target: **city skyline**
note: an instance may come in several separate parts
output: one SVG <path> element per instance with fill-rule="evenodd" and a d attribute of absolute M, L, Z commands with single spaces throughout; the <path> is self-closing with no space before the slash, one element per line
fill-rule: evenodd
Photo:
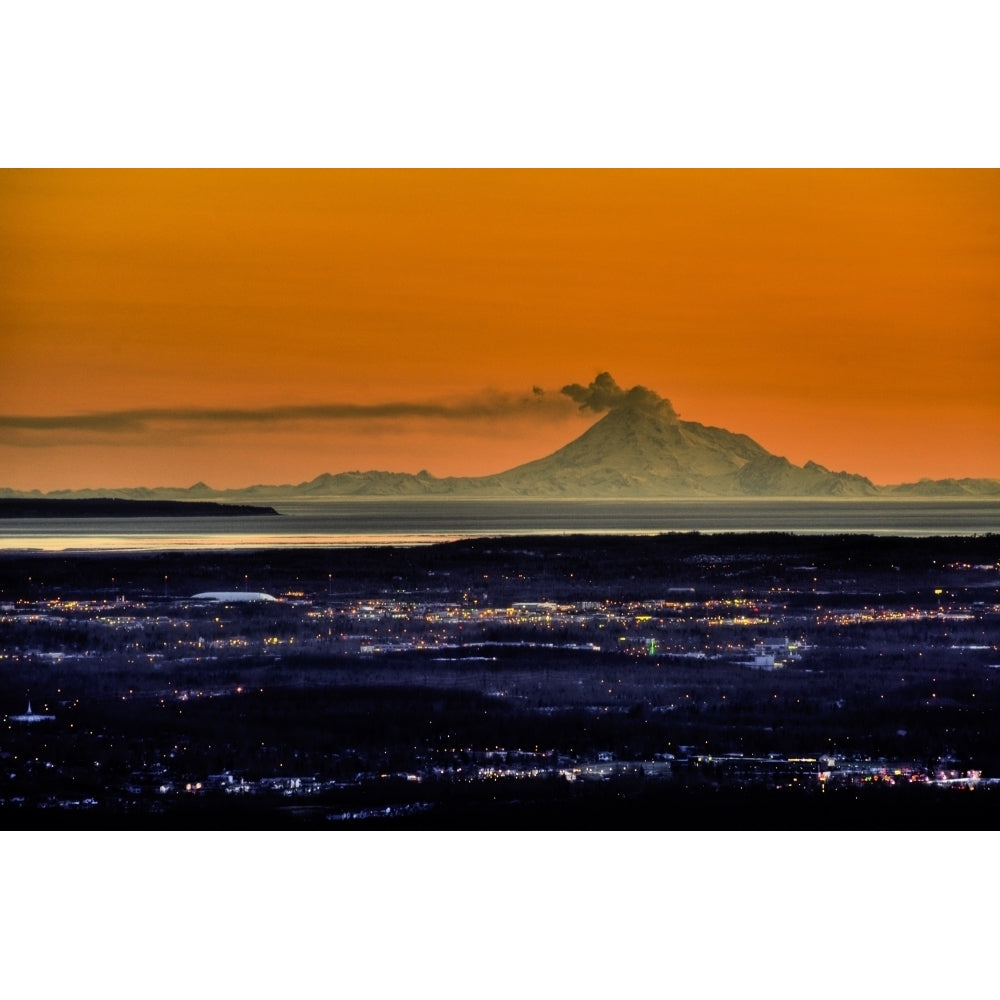
<path fill-rule="evenodd" d="M 0 175 L 6 229 L 0 337 L 4 346 L 0 447 L 5 487 L 28 489 L 185 485 L 202 480 L 217 488 L 309 480 L 320 473 L 372 469 L 465 476 L 495 473 L 543 456 L 572 440 L 601 415 L 577 407 L 560 389 L 610 369 L 622 386 L 646 385 L 671 400 L 680 417 L 742 433 L 798 464 L 811 460 L 885 484 L 923 478 L 1000 477 L 1000 458 L 993 440 L 1000 412 L 996 397 L 1000 186 L 991 170 L 5 170 Z"/>

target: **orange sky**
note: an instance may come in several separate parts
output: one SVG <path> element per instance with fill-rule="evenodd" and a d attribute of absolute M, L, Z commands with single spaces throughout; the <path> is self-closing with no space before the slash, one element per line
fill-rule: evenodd
<path fill-rule="evenodd" d="M 21 489 L 208 483 L 216 488 L 304 480 L 323 472 L 374 468 L 448 475 L 486 474 L 543 456 L 594 422 L 558 392 L 608 370 L 623 387 L 641 383 L 670 398 L 681 417 L 742 432 L 798 464 L 810 459 L 887 483 L 924 477 L 1000 476 L 1000 172 L 877 170 L 172 171 L 0 170 L 0 485 Z"/>

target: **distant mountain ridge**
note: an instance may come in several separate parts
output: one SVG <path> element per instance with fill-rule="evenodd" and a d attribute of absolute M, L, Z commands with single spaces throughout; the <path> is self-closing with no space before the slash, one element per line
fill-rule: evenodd
<path fill-rule="evenodd" d="M 960 479 L 949 478 L 941 480 L 922 479 L 916 482 L 885 487 L 883 492 L 898 496 L 923 497 L 1000 497 L 1000 481 L 986 478 L 966 478 Z"/>
<path fill-rule="evenodd" d="M 802 467 L 771 453 L 745 434 L 680 419 L 668 400 L 641 386 L 623 391 L 606 372 L 588 386 L 570 385 L 562 390 L 586 408 L 606 414 L 576 439 L 549 455 L 491 476 L 438 478 L 425 471 L 414 474 L 381 471 L 326 473 L 299 484 L 257 485 L 239 489 L 213 490 L 201 481 L 188 488 L 133 488 L 18 492 L 0 488 L 0 497 L 98 498 L 252 501 L 301 500 L 343 497 L 445 497 L 601 499 L 653 498 L 674 499 L 725 498 L 1000 497 L 1000 480 L 970 478 L 930 480 L 880 487 L 862 475 L 832 471 L 810 460 Z"/>

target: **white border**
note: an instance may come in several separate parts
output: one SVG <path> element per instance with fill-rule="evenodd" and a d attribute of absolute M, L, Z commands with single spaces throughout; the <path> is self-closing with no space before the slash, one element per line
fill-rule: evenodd
<path fill-rule="evenodd" d="M 994 166 L 1000 143 L 992 123 L 998 81 L 993 4 L 960 0 L 946 6 L 924 0 L 806 4 L 798 0 L 597 3 L 544 0 L 469 3 L 456 0 L 273 3 L 206 0 L 144 5 L 104 0 L 86 4 L 42 1 L 8 6 L 0 18 L 3 166 Z"/>

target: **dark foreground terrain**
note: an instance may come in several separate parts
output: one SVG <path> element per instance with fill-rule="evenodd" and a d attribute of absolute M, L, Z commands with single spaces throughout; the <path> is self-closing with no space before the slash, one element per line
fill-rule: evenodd
<path fill-rule="evenodd" d="M 992 829 L 1000 799 L 1000 536 L 945 538 L 684 534 L 658 536 L 479 539 L 427 547 L 94 555 L 0 554 L 0 817 L 7 827 L 686 829 Z"/>

